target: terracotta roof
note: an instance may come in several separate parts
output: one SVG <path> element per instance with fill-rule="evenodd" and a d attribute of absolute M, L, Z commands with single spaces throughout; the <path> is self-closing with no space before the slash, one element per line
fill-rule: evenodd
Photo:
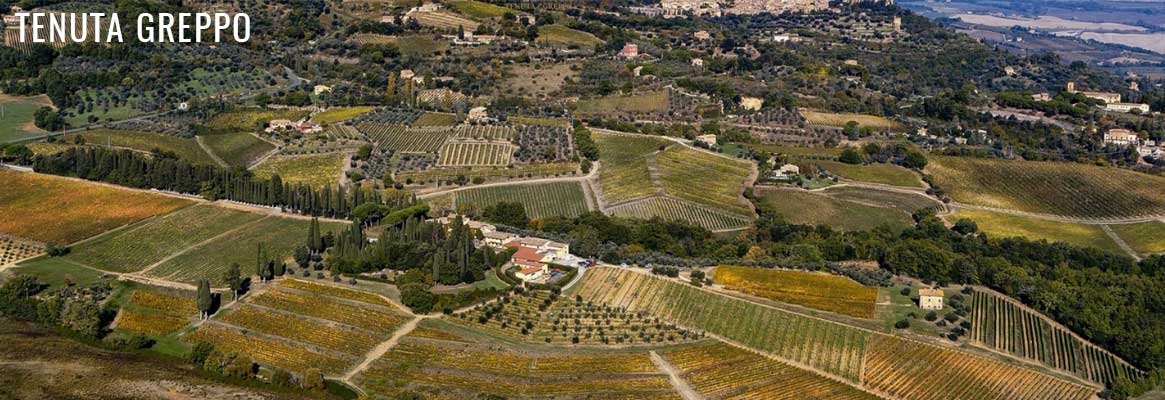
<path fill-rule="evenodd" d="M 919 290 L 920 296 L 929 296 L 942 297 L 944 294 L 943 290 L 939 289 L 934 289 L 924 288 Z"/>
<path fill-rule="evenodd" d="M 535 273 L 540 272 L 542 268 L 541 266 L 532 266 L 530 267 L 524 268 L 520 270 L 520 274 L 521 273 L 525 275 L 529 275 Z"/>

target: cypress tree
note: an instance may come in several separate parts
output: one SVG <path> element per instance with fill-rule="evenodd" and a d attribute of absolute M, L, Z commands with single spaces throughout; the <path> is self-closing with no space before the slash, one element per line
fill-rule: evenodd
<path fill-rule="evenodd" d="M 200 314 L 200 318 L 205 319 L 209 317 L 209 314 L 213 305 L 213 299 L 209 281 L 205 279 L 200 279 L 198 283 L 197 298 L 197 304 Z"/>

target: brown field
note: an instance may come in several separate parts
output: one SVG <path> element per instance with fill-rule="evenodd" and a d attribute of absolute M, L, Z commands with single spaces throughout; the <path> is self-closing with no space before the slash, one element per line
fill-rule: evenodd
<path fill-rule="evenodd" d="M 47 175 L 0 170 L 0 187 L 4 188 L 0 193 L 0 233 L 47 243 L 69 244 L 142 219 L 172 211 L 192 203 L 188 200 L 113 187 Z"/>

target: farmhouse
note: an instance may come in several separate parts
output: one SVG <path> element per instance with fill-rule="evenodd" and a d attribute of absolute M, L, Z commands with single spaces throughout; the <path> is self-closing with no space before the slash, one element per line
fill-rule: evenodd
<path fill-rule="evenodd" d="M 639 49 L 638 45 L 627 43 L 623 48 L 616 56 L 618 59 L 629 60 L 639 57 Z"/>
<path fill-rule="evenodd" d="M 694 67 L 703 67 L 704 65 L 704 61 L 700 58 L 693 58 L 691 61 L 691 65 Z"/>
<path fill-rule="evenodd" d="M 1031 95 L 1033 101 L 1044 102 L 1052 100 L 1048 92 L 1041 92 L 1043 93 L 1039 93 Z"/>
<path fill-rule="evenodd" d="M 1126 129 L 1109 129 L 1104 135 L 1103 140 L 1105 144 L 1112 144 L 1122 146 L 1135 145 L 1139 143 L 1139 138 L 1136 133 Z"/>
<path fill-rule="evenodd" d="M 702 30 L 694 33 L 693 32 L 693 37 L 697 40 L 704 41 L 711 40 L 712 37 L 710 33 L 704 30 Z"/>
<path fill-rule="evenodd" d="M 711 147 L 715 146 L 717 143 L 717 136 L 714 134 L 706 134 L 695 137 L 697 141 Z"/>
<path fill-rule="evenodd" d="M 504 248 L 506 244 L 518 238 L 518 236 L 510 233 L 495 231 L 491 231 L 489 232 L 483 232 L 483 242 L 488 246 L 499 249 Z"/>
<path fill-rule="evenodd" d="M 919 290 L 919 304 L 922 309 L 927 310 L 943 310 L 943 298 L 944 294 L 943 290 L 939 289 L 923 288 Z"/>
<path fill-rule="evenodd" d="M 785 164 L 778 169 L 772 172 L 772 176 L 774 179 L 783 180 L 790 180 L 796 178 L 800 173 L 799 167 L 793 164 Z"/>
<path fill-rule="evenodd" d="M 485 122 L 490 120 L 487 109 L 488 108 L 479 106 L 480 107 L 475 107 L 469 110 L 467 117 L 468 120 L 472 122 Z"/>
<path fill-rule="evenodd" d="M 318 85 L 313 88 L 313 94 L 317 96 L 322 95 L 320 94 L 328 93 L 332 92 L 333 89 L 329 86 L 323 85 Z"/>
<path fill-rule="evenodd" d="M 764 100 L 759 98 L 753 97 L 741 97 L 741 107 L 746 110 L 755 111 L 759 111 L 763 106 Z"/>
<path fill-rule="evenodd" d="M 1147 104 L 1131 103 L 1123 103 L 1118 102 L 1114 103 L 1107 103 L 1105 107 L 1106 111 L 1123 112 L 1129 112 L 1138 111 L 1141 113 L 1148 113 L 1150 110 L 1150 106 Z"/>
<path fill-rule="evenodd" d="M 515 276 L 520 279 L 527 282 L 537 280 L 547 273 L 548 269 L 547 265 L 539 263 L 539 265 L 527 265 L 518 261 L 514 261 L 515 266 L 519 268 L 515 273 Z"/>
<path fill-rule="evenodd" d="M 1121 95 L 1117 93 L 1101 92 L 1077 91 L 1074 82 L 1068 82 L 1065 90 L 1069 93 L 1080 93 L 1086 97 L 1103 101 L 1107 104 L 1119 103 L 1121 100 Z"/>

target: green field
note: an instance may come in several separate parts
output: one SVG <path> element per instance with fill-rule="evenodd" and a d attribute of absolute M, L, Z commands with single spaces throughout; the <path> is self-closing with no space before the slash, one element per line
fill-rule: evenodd
<path fill-rule="evenodd" d="M 375 107 L 368 107 L 335 107 L 311 117 L 311 121 L 318 124 L 331 124 L 346 121 L 375 110 Z"/>
<path fill-rule="evenodd" d="M 476 19 L 483 19 L 501 17 L 508 13 L 517 14 L 515 10 L 505 7 L 483 2 L 471 0 L 466 0 L 462 1 L 454 1 L 447 4 L 459 13 L 464 14 Z"/>
<path fill-rule="evenodd" d="M 231 166 L 237 166 L 246 167 L 267 153 L 275 149 L 273 145 L 256 137 L 249 133 L 237 132 L 233 133 L 216 134 L 200 136 L 200 140 L 216 155 Z"/>
<path fill-rule="evenodd" d="M 600 150 L 602 167 L 599 172 L 599 179 L 603 189 L 603 196 L 609 204 L 658 193 L 651 180 L 649 166 L 659 149 L 670 144 L 666 139 L 642 135 L 617 135 L 594 132 L 593 137 Z"/>
<path fill-rule="evenodd" d="M 1117 244 L 1105 233 L 1099 225 L 1088 225 L 1044 220 L 976 210 L 961 210 L 945 218 L 949 221 L 954 222 L 961 218 L 967 218 L 976 222 L 980 231 L 992 237 L 1000 238 L 1011 237 L 1021 237 L 1033 240 L 1046 240 L 1050 242 L 1063 242 L 1078 246 L 1093 247 L 1120 254 L 1124 254 Z"/>
<path fill-rule="evenodd" d="M 918 175 L 910 170 L 896 165 L 885 164 L 856 165 L 830 161 L 813 161 L 821 168 L 827 170 L 845 179 L 849 180 L 905 187 L 920 188 L 925 187 Z"/>
<path fill-rule="evenodd" d="M 61 258 L 50 258 L 46 256 L 22 263 L 15 267 L 0 273 L 0 280 L 4 279 L 4 274 L 19 274 L 36 276 L 39 281 L 53 288 L 60 288 L 72 285 L 87 286 L 103 281 L 102 273 L 70 262 Z"/>
<path fill-rule="evenodd" d="M 0 143 L 4 143 L 43 134 L 43 130 L 36 128 L 33 124 L 35 112 L 40 108 L 51 104 L 51 100 L 44 96 L 29 97 L 23 98 L 7 96 L 0 96 Z"/>
<path fill-rule="evenodd" d="M 552 183 L 498 186 L 464 190 L 455 194 L 455 204 L 458 208 L 468 205 L 480 210 L 502 201 L 522 203 L 528 216 L 531 220 L 554 216 L 573 217 L 580 215 L 588 211 L 587 202 L 581 185 L 576 182 L 556 182 Z"/>
<path fill-rule="evenodd" d="M 156 217 L 74 247 L 66 259 L 73 262 L 112 272 L 136 272 L 177 253 L 236 228 L 260 219 L 261 215 L 209 205 L 196 205 L 169 214 Z"/>
<path fill-rule="evenodd" d="M 846 201 L 808 192 L 796 190 L 773 190 L 762 192 L 758 207 L 782 216 L 788 223 L 810 225 L 824 225 L 843 231 L 859 231 L 870 230 L 880 226 L 886 226 L 896 231 L 901 230 L 913 225 L 911 217 L 906 213 L 898 209 L 877 207 Z"/>
<path fill-rule="evenodd" d="M 668 94 L 665 90 L 648 93 L 625 96 L 609 96 L 578 101 L 575 105 L 576 112 L 585 114 L 639 113 L 639 114 L 667 112 L 669 105 Z"/>
<path fill-rule="evenodd" d="M 433 35 L 388 36 L 384 35 L 361 33 L 352 36 L 348 41 L 360 44 L 392 44 L 396 45 L 402 54 L 414 56 L 430 56 L 449 47 L 448 41 L 443 40 Z"/>
<path fill-rule="evenodd" d="M 1156 221 L 1136 224 L 1131 224 L 1111 225 L 1110 228 L 1135 251 L 1142 254 L 1154 254 L 1165 253 L 1165 222 Z"/>
<path fill-rule="evenodd" d="M 835 127 L 843 127 L 850 121 L 857 122 L 860 127 L 869 127 L 874 129 L 891 130 L 901 128 L 901 124 L 882 117 L 863 114 L 825 112 L 821 111 L 804 109 L 799 110 L 809 123 L 817 125 L 821 125 Z"/>
<path fill-rule="evenodd" d="M 157 149 L 168 152 L 173 152 L 181 159 L 193 164 L 210 165 L 214 164 L 214 160 L 203 150 L 193 138 L 184 138 L 172 135 L 150 132 L 102 129 L 98 129 L 90 131 L 66 135 L 62 140 L 67 143 L 73 143 L 77 136 L 83 137 L 87 145 L 122 147 L 147 152 Z"/>
<path fill-rule="evenodd" d="M 1121 169 L 1074 163 L 1018 161 L 955 157 L 932 156 L 926 170 L 937 185 L 948 193 L 953 200 L 962 203 L 996 208 L 1083 218 L 1110 218 L 1165 214 L 1165 178 Z"/>
<path fill-rule="evenodd" d="M 423 115 L 413 122 L 412 126 L 422 127 L 433 126 L 451 126 L 457 124 L 457 116 L 453 114 L 437 112 L 430 112 Z"/>
<path fill-rule="evenodd" d="M 271 157 L 255 167 L 252 171 L 258 179 L 269 179 L 273 174 L 278 174 L 283 182 L 295 184 L 306 184 L 318 189 L 328 186 L 335 187 L 337 186 L 344 167 L 343 163 L 346 157 L 346 153 L 329 153 L 316 155 Z"/>
<path fill-rule="evenodd" d="M 294 249 L 305 242 L 310 221 L 306 220 L 276 217 L 264 217 L 264 218 L 194 247 L 164 262 L 146 273 L 150 276 L 188 283 L 196 283 L 198 279 L 207 278 L 217 285 L 221 285 L 222 272 L 227 270 L 232 263 L 239 263 L 243 268 L 244 274 L 253 274 L 256 267 L 258 246 L 261 242 L 270 259 L 290 264 Z M 338 232 L 344 228 L 341 223 L 321 223 L 321 230 Z"/>
<path fill-rule="evenodd" d="M 835 199 L 884 208 L 893 208 L 911 214 L 924 208 L 931 208 L 942 209 L 942 203 L 926 195 L 865 188 L 840 185 L 825 189 L 820 193 Z"/>
<path fill-rule="evenodd" d="M 558 24 L 552 24 L 550 25 L 540 26 L 538 30 L 538 36 L 535 43 L 554 46 L 571 46 L 588 47 L 603 43 L 604 41 L 589 33 L 577 30 Z"/>

